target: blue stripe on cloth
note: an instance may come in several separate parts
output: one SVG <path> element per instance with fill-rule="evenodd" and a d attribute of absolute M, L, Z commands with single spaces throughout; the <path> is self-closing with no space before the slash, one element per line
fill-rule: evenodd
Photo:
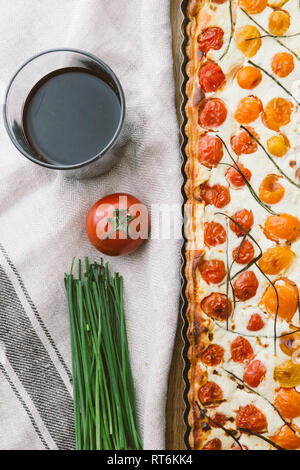
<path fill-rule="evenodd" d="M 73 400 L 49 355 L 36 332 L 33 328 L 10 280 L 0 265 L 0 341 L 4 345 L 7 358 L 10 364 L 35 406 L 49 433 L 59 449 L 75 449 Z"/>

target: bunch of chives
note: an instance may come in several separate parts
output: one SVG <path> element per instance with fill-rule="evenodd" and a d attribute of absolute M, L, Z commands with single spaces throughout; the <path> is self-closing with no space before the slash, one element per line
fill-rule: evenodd
<path fill-rule="evenodd" d="M 142 449 L 142 444 L 137 425 L 136 401 L 127 340 L 123 299 L 123 280 L 117 272 L 111 278 L 107 264 L 99 263 L 90 264 L 86 257 L 85 262 L 85 270 L 83 274 L 81 259 L 78 265 L 78 278 L 74 278 L 73 271 L 74 259 L 72 263 L 70 274 L 65 274 L 65 284 L 69 308 L 73 381 L 76 445 L 77 450 L 113 450 Z"/>

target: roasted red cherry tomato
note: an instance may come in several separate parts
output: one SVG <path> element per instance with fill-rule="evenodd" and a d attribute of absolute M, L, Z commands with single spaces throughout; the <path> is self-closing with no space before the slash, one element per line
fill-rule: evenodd
<path fill-rule="evenodd" d="M 252 243 L 251 244 L 248 240 L 244 240 L 241 245 L 240 245 L 233 250 L 233 257 L 235 260 L 235 262 L 244 265 L 249 263 L 253 260 L 255 252 L 255 250 Z"/>
<path fill-rule="evenodd" d="M 256 406 L 252 404 L 248 404 L 248 405 L 240 407 L 237 413 L 236 420 L 236 425 L 238 428 L 242 428 L 259 433 L 261 433 L 267 429 L 267 421 L 265 416 L 263 412 L 256 407 Z"/>
<path fill-rule="evenodd" d="M 199 75 L 199 82 L 202 89 L 205 93 L 210 92 L 214 92 L 220 88 L 225 81 L 225 76 L 220 66 L 212 61 L 208 61 L 200 68 Z"/>
<path fill-rule="evenodd" d="M 224 32 L 221 28 L 217 27 L 210 27 L 206 29 L 205 29 L 198 38 L 198 42 L 200 51 L 201 51 L 205 56 L 210 49 L 216 50 L 219 50 L 223 45 L 223 40 Z"/>
<path fill-rule="evenodd" d="M 213 129 L 217 129 L 223 124 L 226 119 L 227 115 L 227 109 L 223 101 L 218 98 L 211 98 L 203 100 L 203 101 L 199 108 L 198 121 L 199 125 L 208 130 Z"/>
<path fill-rule="evenodd" d="M 250 170 L 244 167 L 244 165 L 240 163 L 236 163 L 236 166 L 231 166 L 226 172 L 225 177 L 227 181 L 233 189 L 239 189 L 245 186 L 246 184 L 245 180 L 250 181 L 252 175 Z"/>
<path fill-rule="evenodd" d="M 210 260 L 201 260 L 198 266 L 201 275 L 207 284 L 218 284 L 223 281 L 226 275 L 225 263 L 221 260 L 215 259 Z"/>
<path fill-rule="evenodd" d="M 203 450 L 207 451 L 211 450 L 215 451 L 220 450 L 222 450 L 222 443 L 220 439 L 219 438 L 215 438 L 209 441 L 204 445 Z"/>
<path fill-rule="evenodd" d="M 254 388 L 258 387 L 265 376 L 266 374 L 266 368 L 260 360 L 256 359 L 252 361 L 251 361 L 246 368 L 243 378 L 245 383 L 251 387 Z"/>
<path fill-rule="evenodd" d="M 215 222 L 208 222 L 210 223 L 205 223 L 204 228 L 204 241 L 206 245 L 212 247 L 217 245 L 222 244 L 226 241 L 227 237 L 226 231 L 223 226 L 219 223 Z"/>
<path fill-rule="evenodd" d="M 237 298 L 241 301 L 245 301 L 255 296 L 258 288 L 258 281 L 256 276 L 253 271 L 245 271 L 239 275 L 233 285 L 235 294 Z"/>
<path fill-rule="evenodd" d="M 218 423 L 220 425 L 224 427 L 227 421 L 227 417 L 223 413 L 215 412 L 212 417 L 213 421 L 218 424 L 213 424 L 215 423 L 211 422 L 210 421 L 210 426 L 214 428 L 219 428 Z"/>
<path fill-rule="evenodd" d="M 241 130 L 239 133 L 231 137 L 231 144 L 232 148 L 234 151 L 238 156 L 244 154 L 251 154 L 257 151 L 258 147 L 257 143 L 255 141 L 249 134 L 246 130 Z M 248 128 L 252 135 L 256 137 L 258 139 L 259 137 L 255 131 L 250 127 L 248 127 Z"/>
<path fill-rule="evenodd" d="M 207 382 L 206 384 L 202 386 L 199 390 L 198 395 L 200 402 L 204 405 L 215 405 L 221 401 L 223 400 L 223 394 L 222 390 L 219 385 L 218 385 L 214 382 Z"/>
<path fill-rule="evenodd" d="M 253 212 L 246 209 L 242 209 L 242 210 L 236 212 L 232 217 L 233 220 L 230 220 L 229 224 L 230 228 L 238 237 L 242 237 L 245 233 L 245 231 L 249 231 L 253 225 L 254 221 Z M 243 227 L 243 231 L 239 226 Z"/>
<path fill-rule="evenodd" d="M 203 134 L 199 139 L 198 148 L 198 159 L 201 164 L 208 168 L 212 168 L 218 165 L 221 160 L 223 156 L 223 145 L 220 139 L 212 135 L 207 134 Z"/>
<path fill-rule="evenodd" d="M 211 186 L 206 182 L 202 186 L 200 192 L 200 196 L 207 205 L 213 205 L 218 208 L 222 208 L 226 206 L 230 201 L 230 194 L 229 190 L 225 186 L 218 184 Z"/>
<path fill-rule="evenodd" d="M 249 359 L 253 356 L 253 349 L 249 341 L 245 338 L 241 336 L 238 336 L 231 344 L 231 355 L 234 362 L 242 363 L 243 362 Z"/>
<path fill-rule="evenodd" d="M 148 237 L 150 224 L 150 218 L 146 207 L 138 199 L 131 195 L 123 193 L 117 193 L 105 197 L 96 202 L 90 210 L 87 216 L 86 224 L 86 228 L 89 239 L 96 249 L 104 254 L 111 256 L 118 256 L 128 254 L 135 251 Z"/>
<path fill-rule="evenodd" d="M 207 347 L 207 349 L 203 351 L 200 357 L 201 361 L 208 366 L 216 366 L 220 364 L 223 360 L 225 352 L 224 348 L 219 345 L 215 344 L 212 344 Z"/>
<path fill-rule="evenodd" d="M 212 318 L 222 321 L 226 320 L 231 315 L 232 311 L 232 303 L 230 299 L 224 294 L 218 293 L 213 293 L 203 299 L 201 303 L 201 307 L 205 314 Z"/>
<path fill-rule="evenodd" d="M 245 450 L 249 450 L 249 449 L 246 445 L 242 445 L 242 449 L 240 447 L 236 442 L 234 442 L 231 447 L 231 450 L 243 450 L 241 449 Z"/>
<path fill-rule="evenodd" d="M 262 318 L 259 313 L 256 313 L 252 314 L 249 321 L 247 325 L 247 329 L 251 331 L 257 331 L 261 330 L 264 326 L 264 322 Z"/>

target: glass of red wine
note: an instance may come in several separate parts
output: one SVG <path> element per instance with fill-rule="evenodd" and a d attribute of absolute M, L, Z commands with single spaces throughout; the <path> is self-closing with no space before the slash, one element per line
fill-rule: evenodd
<path fill-rule="evenodd" d="M 120 82 L 112 70 L 98 58 L 86 52 L 70 49 L 57 49 L 40 53 L 23 64 L 10 81 L 5 97 L 4 110 L 4 121 L 9 137 L 17 149 L 26 157 L 33 162 L 50 169 L 65 171 L 68 175 L 76 177 L 89 177 L 104 173 L 117 163 L 122 156 L 112 150 L 122 130 L 125 116 L 125 98 Z"/>

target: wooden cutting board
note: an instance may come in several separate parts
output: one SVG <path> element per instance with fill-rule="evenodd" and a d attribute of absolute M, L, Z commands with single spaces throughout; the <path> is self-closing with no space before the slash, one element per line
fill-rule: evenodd
<path fill-rule="evenodd" d="M 183 342 L 181 337 L 182 321 L 179 312 L 178 319 L 178 324 L 172 362 L 169 377 L 167 402 L 166 411 L 166 450 L 185 450 L 183 438 L 185 431 L 185 426 L 183 421 L 184 405 L 182 396 L 184 388 L 184 383 L 182 378 L 182 374 L 184 365 L 181 356 L 183 346 Z M 180 69 L 182 60 L 180 51 L 182 39 L 181 32 L 181 28 L 182 16 L 180 8 L 181 0 L 170 0 L 170 11 L 173 39 L 174 72 L 175 86 L 175 95 L 177 114 L 180 126 L 181 124 L 180 110 L 181 102 L 180 88 L 182 80 Z"/>

